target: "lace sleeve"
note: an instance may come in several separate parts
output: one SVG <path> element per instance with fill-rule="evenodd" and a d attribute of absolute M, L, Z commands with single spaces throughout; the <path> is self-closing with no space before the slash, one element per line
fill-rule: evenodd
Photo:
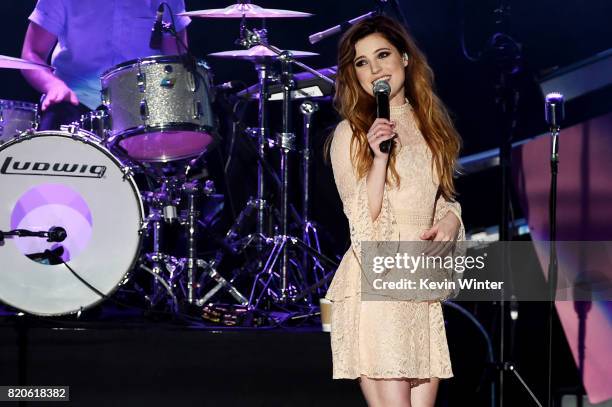
<path fill-rule="evenodd" d="M 465 230 L 461 214 L 461 205 L 456 201 L 448 201 L 440 194 L 436 201 L 436 205 L 434 217 L 434 225 L 450 212 L 454 213 L 460 221 L 460 226 L 456 240 L 458 242 L 465 242 Z M 466 245 L 461 243 L 454 246 L 450 254 L 453 256 L 465 256 L 466 252 Z M 449 290 L 448 294 L 440 300 L 450 300 L 458 296 L 460 291 L 458 282 L 455 289 Z M 449 279 L 456 282 L 463 278 L 463 273 L 459 273 L 449 269 Z"/>
<path fill-rule="evenodd" d="M 361 241 L 392 241 L 395 220 L 389 198 L 387 184 L 384 188 L 381 211 L 376 219 L 372 222 L 368 204 L 366 177 L 358 179 L 352 163 L 350 152 L 350 145 L 352 137 L 352 131 L 347 121 L 343 121 L 339 124 L 334 133 L 330 153 L 335 182 L 343 205 L 343 209 L 349 223 L 351 246 L 359 262 L 361 262 Z"/>
<path fill-rule="evenodd" d="M 459 241 L 465 241 L 465 230 L 461 214 L 461 205 L 456 201 L 448 201 L 440 194 L 436 202 L 435 212 L 434 217 L 434 224 L 436 224 L 450 212 L 454 213 L 460 221 L 460 228 L 456 240 Z"/>

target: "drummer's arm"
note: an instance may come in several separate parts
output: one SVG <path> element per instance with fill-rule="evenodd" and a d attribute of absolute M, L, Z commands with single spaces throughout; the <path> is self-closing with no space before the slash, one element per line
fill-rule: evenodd
<path fill-rule="evenodd" d="M 78 99 L 72 90 L 59 78 L 52 73 L 51 70 L 22 70 L 22 73 L 27 81 L 38 91 L 47 95 L 41 106 L 43 112 L 49 105 L 64 101 L 68 101 L 74 105 L 78 105 Z M 22 50 L 22 58 L 34 62 L 46 64 L 49 55 L 58 40 L 56 36 L 35 23 L 30 22 L 26 34 Z"/>
<path fill-rule="evenodd" d="M 164 55 L 175 55 L 179 54 L 177 46 L 177 42 L 175 38 L 169 35 L 164 35 L 162 43 L 162 47 L 161 50 Z M 179 39 L 181 43 L 188 47 L 187 30 L 183 29 L 177 33 Z M 186 51 L 182 44 L 180 47 L 181 52 L 179 53 L 184 54 Z"/>

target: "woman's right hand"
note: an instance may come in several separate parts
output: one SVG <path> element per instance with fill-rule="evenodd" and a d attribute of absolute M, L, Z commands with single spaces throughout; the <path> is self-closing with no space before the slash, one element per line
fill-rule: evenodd
<path fill-rule="evenodd" d="M 368 143 L 374 154 L 374 159 L 380 159 L 387 160 L 389 155 L 388 153 L 384 153 L 380 151 L 380 145 L 382 142 L 396 137 L 395 128 L 395 123 L 383 118 L 377 118 L 372 125 L 367 134 Z"/>

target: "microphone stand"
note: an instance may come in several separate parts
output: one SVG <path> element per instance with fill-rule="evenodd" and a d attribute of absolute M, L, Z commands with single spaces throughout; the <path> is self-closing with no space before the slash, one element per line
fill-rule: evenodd
<path fill-rule="evenodd" d="M 549 336 L 548 339 L 548 383 L 547 387 L 548 407 L 552 406 L 552 352 L 553 330 L 553 318 L 555 310 L 555 301 L 557 285 L 558 271 L 558 263 L 556 241 L 556 219 L 557 197 L 557 181 L 559 157 L 559 135 L 560 129 L 559 125 L 553 125 L 550 130 L 551 138 L 551 151 L 550 164 L 551 174 L 549 200 L 549 235 L 550 243 L 548 273 L 549 291 L 549 304 L 548 327 Z"/>
<path fill-rule="evenodd" d="M 8 231 L 4 231 L 0 230 L 0 246 L 4 244 L 6 237 L 30 237 L 47 238 L 47 242 L 62 242 L 66 237 L 66 233 L 64 229 L 60 227 L 54 227 L 46 231 L 33 231 L 25 229 L 16 229 Z"/>
<path fill-rule="evenodd" d="M 494 11 L 496 18 L 497 31 L 490 39 L 487 51 L 488 56 L 495 64 L 497 76 L 496 91 L 496 101 L 498 120 L 501 124 L 500 137 L 501 202 L 499 237 L 500 242 L 508 242 L 512 240 L 512 234 L 510 229 L 511 219 L 511 161 L 512 141 L 516 124 L 516 117 L 520 93 L 514 83 L 514 79 L 521 71 L 522 45 L 512 38 L 509 34 L 510 0 L 499 0 L 498 6 Z M 502 281 L 509 281 L 510 296 L 502 287 L 499 303 L 499 359 L 495 366 L 498 373 L 497 386 L 492 386 L 492 404 L 497 400 L 498 407 L 503 407 L 505 391 L 504 385 L 506 372 L 510 372 L 514 375 L 524 388 L 536 405 L 543 406 L 519 373 L 513 362 L 506 358 L 506 328 L 508 312 L 510 310 L 510 337 L 513 338 L 517 319 L 517 302 L 512 300 L 508 311 L 505 302 L 506 298 L 514 298 L 512 279 L 512 275 L 509 271 L 509 258 L 506 243 L 502 243 L 501 266 Z"/>
<path fill-rule="evenodd" d="M 377 5 L 376 9 L 348 20 L 322 31 L 311 34 L 308 38 L 310 43 L 314 45 L 324 39 L 343 32 L 347 30 L 351 26 L 356 24 L 362 21 L 379 15 L 383 15 L 388 3 L 391 2 L 396 12 L 399 16 L 402 24 L 406 27 L 408 27 L 407 20 L 399 4 L 398 0 L 376 0 Z"/>

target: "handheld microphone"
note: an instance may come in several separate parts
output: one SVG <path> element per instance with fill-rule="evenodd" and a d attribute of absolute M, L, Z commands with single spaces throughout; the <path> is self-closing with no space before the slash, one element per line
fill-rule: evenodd
<path fill-rule="evenodd" d="M 373 91 L 376 101 L 376 118 L 383 118 L 389 120 L 390 116 L 389 97 L 391 90 L 390 83 L 386 80 L 380 79 L 375 82 L 373 86 Z M 385 153 L 389 153 L 391 149 L 393 141 L 394 140 L 390 139 L 382 142 L 379 147 L 381 152 Z"/>
<path fill-rule="evenodd" d="M 150 38 L 149 47 L 155 50 L 161 50 L 162 45 L 163 29 L 163 21 L 164 7 L 164 3 L 161 3 L 158 8 L 154 25 L 153 26 Z"/>
<path fill-rule="evenodd" d="M 560 123 L 564 120 L 564 97 L 562 94 L 554 92 L 546 95 L 545 100 L 545 119 L 550 128 L 557 131 L 560 127 Z"/>

